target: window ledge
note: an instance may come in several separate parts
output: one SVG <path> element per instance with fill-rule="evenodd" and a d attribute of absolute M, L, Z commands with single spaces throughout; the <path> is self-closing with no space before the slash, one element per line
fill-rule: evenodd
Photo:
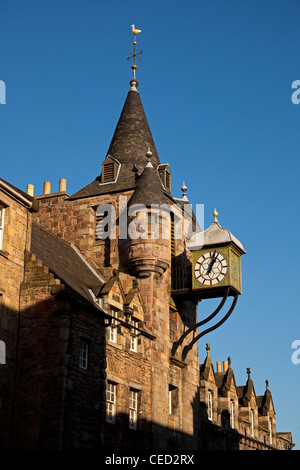
<path fill-rule="evenodd" d="M 8 259 L 9 259 L 9 253 L 0 249 L 0 255 Z"/>
<path fill-rule="evenodd" d="M 119 344 L 112 341 L 108 338 L 108 344 L 113 347 L 117 349 L 122 350 L 122 345 Z"/>

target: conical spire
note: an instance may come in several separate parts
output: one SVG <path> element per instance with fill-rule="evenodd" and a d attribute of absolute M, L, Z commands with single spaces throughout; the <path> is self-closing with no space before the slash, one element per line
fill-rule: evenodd
<path fill-rule="evenodd" d="M 103 185 L 99 184 L 100 178 L 98 177 L 90 184 L 70 197 L 77 198 L 102 194 L 112 191 L 119 191 L 136 188 L 136 174 L 143 172 L 148 160 L 146 154 L 150 147 L 152 154 L 151 161 L 154 168 L 156 169 L 160 162 L 156 148 L 139 93 L 131 88 L 128 93 L 117 125 L 107 153 L 121 164 L 119 174 L 115 182 Z"/>
<path fill-rule="evenodd" d="M 141 166 L 143 169 L 147 162 L 146 153 L 149 147 L 152 153 L 152 163 L 156 168 L 160 163 L 156 148 L 153 139 L 140 96 L 138 92 L 131 88 L 129 91 L 122 111 L 107 153 L 117 159 L 121 164 Z"/>
<path fill-rule="evenodd" d="M 164 194 L 164 190 L 162 184 L 159 174 L 156 168 L 154 168 L 150 160 L 150 156 L 151 152 L 148 151 L 146 155 L 148 158 L 148 162 L 145 167 L 141 175 L 137 177 L 136 187 L 135 191 L 129 202 L 128 206 L 132 206 L 134 204 L 140 204 L 144 206 L 149 207 L 155 204 L 166 204 L 166 198 Z M 151 159 L 152 161 L 152 154 Z"/>
<path fill-rule="evenodd" d="M 109 147 L 107 154 L 114 159 L 119 166 L 116 179 L 111 182 L 101 182 L 99 176 L 91 183 L 71 197 L 72 199 L 103 194 L 113 191 L 121 191 L 136 188 L 136 175 L 142 173 L 147 163 L 147 158 L 146 153 L 150 147 L 152 154 L 151 161 L 155 171 L 160 162 L 156 148 L 139 93 L 137 89 L 139 84 L 135 77 L 135 58 L 138 54 L 134 51 L 133 77 L 130 83 L 130 87 L 118 122 Z M 134 25 L 132 25 L 132 30 L 134 34 L 134 44 L 136 35 L 140 30 L 135 29 Z"/>

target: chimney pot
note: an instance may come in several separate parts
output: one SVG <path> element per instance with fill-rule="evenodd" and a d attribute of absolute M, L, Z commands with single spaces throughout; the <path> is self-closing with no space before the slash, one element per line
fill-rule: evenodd
<path fill-rule="evenodd" d="M 35 195 L 34 194 L 34 185 L 30 184 L 28 184 L 27 187 L 27 194 L 31 196 Z"/>
<path fill-rule="evenodd" d="M 44 195 L 52 193 L 51 192 L 51 183 L 49 181 L 45 181 L 44 184 L 44 191 L 43 193 Z"/>
<path fill-rule="evenodd" d="M 66 192 L 66 188 L 67 180 L 63 178 L 62 177 L 59 181 L 59 192 Z"/>
<path fill-rule="evenodd" d="M 228 368 L 228 361 L 223 361 L 223 372 L 226 372 Z"/>
<path fill-rule="evenodd" d="M 217 372 L 222 372 L 222 368 L 221 361 L 218 361 L 217 364 Z"/>

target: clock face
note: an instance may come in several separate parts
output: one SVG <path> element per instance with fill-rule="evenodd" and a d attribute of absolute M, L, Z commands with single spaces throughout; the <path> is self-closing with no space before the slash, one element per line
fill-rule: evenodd
<path fill-rule="evenodd" d="M 199 257 L 195 263 L 194 268 L 194 273 L 196 278 L 198 282 L 204 286 L 217 286 L 225 277 L 228 271 L 228 260 L 224 254 L 216 250 L 212 250 L 204 253 Z"/>

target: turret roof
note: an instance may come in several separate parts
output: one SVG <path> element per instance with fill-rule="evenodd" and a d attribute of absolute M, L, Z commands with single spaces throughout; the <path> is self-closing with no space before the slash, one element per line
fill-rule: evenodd
<path fill-rule="evenodd" d="M 146 154 L 149 149 L 152 153 L 151 162 L 156 169 L 160 162 L 149 125 L 147 120 L 141 99 L 136 87 L 138 82 L 131 81 L 131 87 L 129 91 L 107 153 L 109 155 L 118 161 L 120 165 L 120 170 L 116 182 L 101 184 L 100 175 L 91 183 L 70 197 L 72 199 L 93 196 L 116 191 L 121 191 L 134 189 L 136 185 L 136 175 L 142 172 L 147 163 L 147 159 Z"/>
<path fill-rule="evenodd" d="M 148 207 L 155 204 L 166 204 L 167 200 L 164 191 L 160 177 L 157 170 L 153 166 L 149 161 L 143 171 L 141 175 L 137 177 L 136 189 L 134 193 L 129 202 L 128 206 L 132 206 L 134 204 L 141 204 L 144 206 Z"/>

